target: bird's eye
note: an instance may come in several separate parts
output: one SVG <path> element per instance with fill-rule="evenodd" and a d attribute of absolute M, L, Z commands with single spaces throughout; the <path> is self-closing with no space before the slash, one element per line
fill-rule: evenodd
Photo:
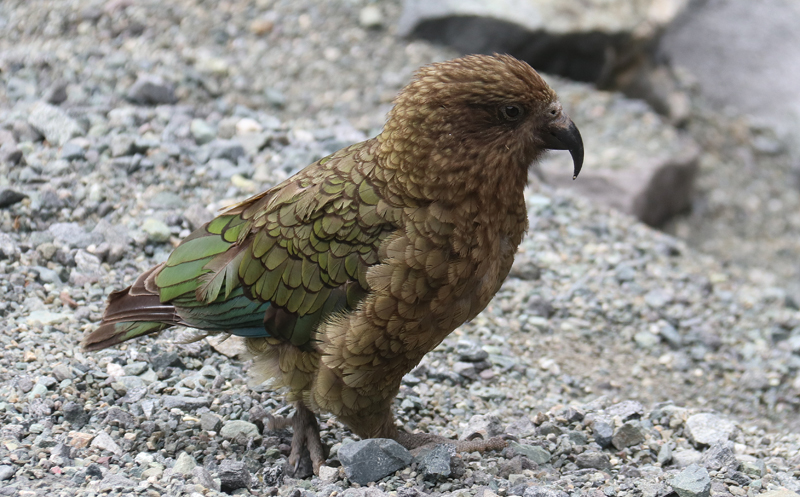
<path fill-rule="evenodd" d="M 521 107 L 517 105 L 505 105 L 500 107 L 500 113 L 503 119 L 507 121 L 516 121 L 522 117 L 523 112 Z"/>
<path fill-rule="evenodd" d="M 558 113 L 559 112 L 555 109 L 553 109 L 550 111 L 550 115 L 552 116 L 556 116 Z"/>

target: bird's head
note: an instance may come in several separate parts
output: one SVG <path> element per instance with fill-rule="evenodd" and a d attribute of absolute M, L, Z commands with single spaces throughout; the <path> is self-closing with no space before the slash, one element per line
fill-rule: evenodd
<path fill-rule="evenodd" d="M 570 150 L 574 164 L 574 178 L 579 174 L 583 161 L 583 143 L 578 129 L 564 111 L 555 93 L 534 69 L 509 55 L 472 55 L 419 68 L 414 80 L 401 91 L 389 116 L 384 133 L 400 143 L 398 148 L 420 154 L 427 154 L 444 168 L 463 169 L 466 163 L 493 164 L 525 168 L 534 162 L 547 150 Z"/>

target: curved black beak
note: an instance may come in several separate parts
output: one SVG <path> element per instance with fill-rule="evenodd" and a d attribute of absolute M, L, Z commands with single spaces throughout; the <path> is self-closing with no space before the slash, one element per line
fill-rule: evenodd
<path fill-rule="evenodd" d="M 551 123 L 545 131 L 544 136 L 544 144 L 547 149 L 558 150 L 569 150 L 573 160 L 574 168 L 573 179 L 576 179 L 582 168 L 584 157 L 584 149 L 581 135 L 578 129 L 569 117 L 563 114 L 563 117 Z"/>

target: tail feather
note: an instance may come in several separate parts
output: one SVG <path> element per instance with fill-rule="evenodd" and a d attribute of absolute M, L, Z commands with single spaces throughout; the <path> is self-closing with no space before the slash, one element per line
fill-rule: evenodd
<path fill-rule="evenodd" d="M 176 324 L 183 324 L 173 305 L 161 302 L 156 288 L 151 280 L 163 266 L 159 265 L 152 268 L 140 276 L 133 285 L 123 290 L 114 292 L 109 297 L 107 307 L 99 327 L 87 336 L 83 341 L 82 345 L 85 350 L 90 351 L 103 349 L 133 338 L 161 331 Z"/>

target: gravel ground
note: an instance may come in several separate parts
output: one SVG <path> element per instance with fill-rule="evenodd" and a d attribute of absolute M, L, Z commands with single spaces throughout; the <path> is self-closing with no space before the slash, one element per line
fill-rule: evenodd
<path fill-rule="evenodd" d="M 392 97 L 418 65 L 457 55 L 444 48 L 395 38 L 399 2 L 172 2 L 4 1 L 0 8 L 0 192 L 0 265 L 0 495 L 199 495 L 364 496 L 395 495 L 659 497 L 755 496 L 790 497 L 800 490 L 800 315 L 783 290 L 736 261 L 724 264 L 677 239 L 569 195 L 534 184 L 528 193 L 531 227 L 511 276 L 486 312 L 451 335 L 405 379 L 395 409 L 402 425 L 453 437 L 508 432 L 518 439 L 502 452 L 445 457 L 446 467 L 436 472 L 425 455 L 370 487 L 358 486 L 341 465 L 337 452 L 353 438 L 335 419 L 323 418 L 322 434 L 333 452 L 321 476 L 295 480 L 283 473 L 291 433 L 264 427 L 267 413 L 290 413 L 279 395 L 245 382 L 248 361 L 219 354 L 205 341 L 180 345 L 190 334 L 180 329 L 87 356 L 77 347 L 82 335 L 99 321 L 107 295 L 167 256 L 173 245 L 225 205 L 278 182 L 311 161 L 379 130 Z M 750 127 L 732 136 L 717 115 L 698 116 L 690 126 L 693 134 L 706 137 L 707 157 L 723 157 L 728 139 L 760 161 L 766 145 Z M 705 173 L 701 186 L 710 191 L 718 174 Z M 687 220 L 674 229 L 694 240 Z"/>

